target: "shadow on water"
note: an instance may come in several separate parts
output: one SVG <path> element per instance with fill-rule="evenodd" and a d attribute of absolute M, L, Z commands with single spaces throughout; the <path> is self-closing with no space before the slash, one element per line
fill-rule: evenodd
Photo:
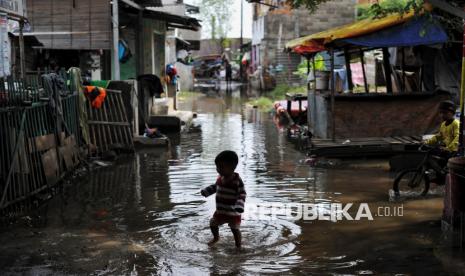
<path fill-rule="evenodd" d="M 441 216 L 441 199 L 437 197 L 401 202 L 389 202 L 388 191 L 392 182 L 388 172 L 382 166 L 369 169 L 325 169 L 311 168 L 303 162 L 305 155 L 299 152 L 278 132 L 269 115 L 245 109 L 243 105 L 249 92 L 245 89 L 229 91 L 205 91 L 180 100 L 179 107 L 200 113 L 194 122 L 194 129 L 181 134 L 180 143 L 169 149 L 148 149 L 137 152 L 135 156 L 122 159 L 113 166 L 95 170 L 87 176 L 64 186 L 61 192 L 31 218 L 26 218 L 20 223 L 3 230 L 1 235 L 0 270 L 4 274 L 61 274 L 128 275 L 166 274 L 170 275 L 283 273 L 308 274 L 424 274 L 439 273 L 458 264 L 440 250 L 440 229 L 436 222 Z M 379 207 L 403 207 L 403 217 L 375 217 L 373 221 L 294 221 L 283 218 L 272 220 L 244 220 L 242 226 L 244 251 L 235 252 L 232 235 L 226 227 L 221 229 L 222 240 L 214 247 L 209 249 L 205 243 L 211 237 L 208 221 L 214 210 L 214 198 L 205 199 L 199 195 L 199 189 L 213 183 L 217 176 L 214 161 L 216 154 L 225 149 L 232 149 L 240 155 L 240 163 L 237 169 L 246 184 L 248 204 L 273 202 L 292 203 L 312 203 L 325 210 L 332 203 L 367 203 L 374 213 Z M 42 224 L 33 226 L 31 220 L 41 219 Z"/>

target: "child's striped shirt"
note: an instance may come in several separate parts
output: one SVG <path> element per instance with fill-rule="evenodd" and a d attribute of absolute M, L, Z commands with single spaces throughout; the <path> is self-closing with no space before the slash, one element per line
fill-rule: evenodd
<path fill-rule="evenodd" d="M 216 193 L 216 210 L 215 215 L 225 217 L 240 217 L 244 210 L 244 206 L 246 195 L 246 193 L 243 182 L 238 173 L 234 173 L 232 176 L 227 179 L 223 177 L 218 177 L 216 183 L 202 190 L 202 194 L 207 197 L 215 193 Z"/>

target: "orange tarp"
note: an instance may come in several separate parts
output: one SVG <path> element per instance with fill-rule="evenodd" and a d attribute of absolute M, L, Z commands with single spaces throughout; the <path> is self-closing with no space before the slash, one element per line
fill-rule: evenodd
<path fill-rule="evenodd" d="M 355 37 L 372 33 L 393 26 L 409 21 L 415 15 L 413 11 L 402 15 L 397 14 L 389 15 L 385 17 L 377 19 L 366 19 L 342 26 L 303 37 L 291 41 L 286 44 L 286 48 L 292 50 L 301 54 L 305 53 L 318 52 L 325 48 L 325 45 L 335 40 Z M 304 49 L 308 49 L 310 51 L 301 51 Z"/>

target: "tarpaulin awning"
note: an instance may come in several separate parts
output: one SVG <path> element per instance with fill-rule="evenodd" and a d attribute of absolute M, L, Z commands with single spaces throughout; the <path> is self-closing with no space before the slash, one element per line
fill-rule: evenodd
<path fill-rule="evenodd" d="M 293 51 L 298 54 L 303 55 L 310 53 L 314 53 L 318 52 L 323 51 L 325 50 L 324 46 L 318 45 L 312 45 L 314 46 L 306 45 L 301 45 L 294 48 Z"/>
<path fill-rule="evenodd" d="M 293 40 L 286 44 L 286 48 L 293 50 L 299 46 L 310 46 L 311 48 L 318 49 L 325 48 L 325 45 L 334 41 L 334 40 L 351 38 L 373 33 L 408 21 L 415 16 L 413 11 L 402 15 L 394 14 L 382 18 L 376 19 L 371 18 L 362 20 L 346 25 L 321 32 Z"/>
<path fill-rule="evenodd" d="M 401 25 L 394 26 L 384 30 L 370 34 L 352 38 L 342 39 L 341 42 L 349 44 L 367 47 L 399 47 L 438 44 L 447 42 L 448 38 L 446 33 L 439 23 L 434 20 L 430 20 L 425 18 L 415 18 Z"/>

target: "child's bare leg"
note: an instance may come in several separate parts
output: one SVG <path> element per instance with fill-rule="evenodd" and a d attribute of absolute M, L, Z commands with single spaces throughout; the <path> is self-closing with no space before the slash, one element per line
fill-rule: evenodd
<path fill-rule="evenodd" d="M 241 247 L 241 239 L 242 241 L 241 233 L 239 229 L 232 229 L 231 227 L 232 234 L 233 232 L 236 248 L 240 249 Z"/>
<path fill-rule="evenodd" d="M 210 226 L 211 231 L 213 235 L 213 239 L 207 243 L 209 244 L 207 245 L 211 246 L 215 244 L 217 241 L 218 243 L 219 237 L 219 227 L 217 226 Z"/>

